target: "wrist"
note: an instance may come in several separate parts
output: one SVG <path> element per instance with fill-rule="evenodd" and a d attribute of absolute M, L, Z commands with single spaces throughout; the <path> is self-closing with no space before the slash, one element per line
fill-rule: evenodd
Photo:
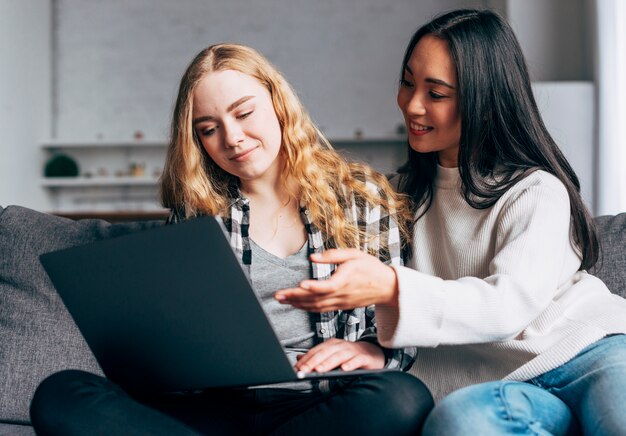
<path fill-rule="evenodd" d="M 384 368 L 387 362 L 387 356 L 386 349 L 381 346 L 373 337 L 372 340 L 366 339 L 360 339 L 355 343 L 360 346 L 364 354 L 369 355 L 372 360 L 370 365 L 367 365 L 372 369 L 379 369 Z"/>
<path fill-rule="evenodd" d="M 391 307 L 397 308 L 399 304 L 399 292 L 398 279 L 396 271 L 392 266 L 387 266 L 387 271 L 385 283 L 385 298 L 380 304 Z"/>

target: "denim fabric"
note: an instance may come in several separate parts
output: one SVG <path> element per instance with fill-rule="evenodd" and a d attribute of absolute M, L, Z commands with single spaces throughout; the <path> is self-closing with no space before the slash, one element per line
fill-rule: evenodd
<path fill-rule="evenodd" d="M 566 364 L 526 382 L 508 381 L 489 382 L 466 387 L 450 394 L 433 409 L 424 426 L 423 435 L 495 435 L 514 434 L 537 435 L 626 435 L 626 415 L 623 410 L 626 403 L 626 335 L 613 335 L 605 338 L 587 347 Z"/>

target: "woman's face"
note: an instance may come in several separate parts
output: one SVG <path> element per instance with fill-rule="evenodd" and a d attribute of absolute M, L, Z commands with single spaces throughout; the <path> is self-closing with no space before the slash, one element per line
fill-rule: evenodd
<path fill-rule="evenodd" d="M 404 116 L 407 129 L 410 147 L 418 153 L 438 152 L 439 164 L 445 167 L 458 167 L 458 153 L 461 129 L 461 119 L 459 111 L 457 93 L 458 87 L 456 71 L 446 42 L 431 35 L 423 36 L 414 49 L 405 70 L 397 98 L 397 102 Z"/>
<path fill-rule="evenodd" d="M 238 71 L 226 70 L 209 73 L 199 81 L 193 95 L 193 127 L 204 148 L 215 163 L 225 171 L 239 178 L 243 183 L 264 178 L 273 182 L 279 175 L 279 163 L 278 159 L 282 138 L 279 122 L 275 112 L 269 91 L 254 78 Z"/>

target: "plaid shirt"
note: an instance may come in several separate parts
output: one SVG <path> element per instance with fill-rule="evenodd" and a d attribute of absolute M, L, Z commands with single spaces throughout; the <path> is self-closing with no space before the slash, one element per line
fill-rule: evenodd
<path fill-rule="evenodd" d="M 359 248 L 377 257 L 385 264 L 401 264 L 401 244 L 399 232 L 395 219 L 379 206 L 372 207 L 360 198 L 355 198 L 354 193 L 345 193 L 346 198 L 344 202 L 347 220 L 358 224 L 359 228 L 365 231 L 365 237 L 360 241 Z M 333 338 L 355 341 L 360 340 L 378 344 L 374 305 L 343 311 L 334 311 L 316 314 L 316 335 L 320 342 Z M 249 233 L 250 211 L 249 200 L 241 194 L 237 185 L 232 183 L 230 190 L 232 200 L 229 210 L 230 215 L 221 217 L 229 236 L 230 244 L 249 274 L 252 261 Z M 324 244 L 322 234 L 311 220 L 308 209 L 301 205 L 300 212 L 308 237 L 308 254 L 320 253 L 333 246 L 333 241 Z M 385 353 L 386 367 L 407 370 L 415 360 L 417 348 L 389 349 L 381 347 Z M 318 280 L 328 279 L 336 268 L 335 264 L 325 264 L 311 263 L 312 277 Z M 176 223 L 185 219 L 184 211 L 173 210 L 166 223 Z M 381 194 L 377 185 L 368 180 L 367 187 L 374 192 Z M 381 240 L 385 242 L 386 250 L 380 247 Z"/>

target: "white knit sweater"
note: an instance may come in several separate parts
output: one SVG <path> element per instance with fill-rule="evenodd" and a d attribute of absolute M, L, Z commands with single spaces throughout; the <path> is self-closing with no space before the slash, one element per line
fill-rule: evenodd
<path fill-rule="evenodd" d="M 584 272 L 578 272 L 580 259 L 570 242 L 570 210 L 567 192 L 559 180 L 546 172 L 538 171 L 516 184 L 489 209 L 477 210 L 469 206 L 462 195 L 458 170 L 439 167 L 433 201 L 429 210 L 416 223 L 413 258 L 407 267 L 395 267 L 399 285 L 399 311 L 379 305 L 376 310 L 379 340 L 389 348 L 416 345 L 421 348 L 411 372 L 425 382 L 437 401 L 453 390 L 475 383 L 500 379 L 527 380 L 562 365 L 586 346 L 611 333 L 626 333 L 626 301 L 608 290 L 602 281 Z"/>

